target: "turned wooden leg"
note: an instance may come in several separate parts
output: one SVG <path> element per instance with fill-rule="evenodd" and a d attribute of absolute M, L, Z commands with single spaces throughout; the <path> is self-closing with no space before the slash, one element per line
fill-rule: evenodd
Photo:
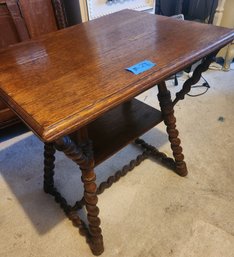
<path fill-rule="evenodd" d="M 102 231 L 100 227 L 101 220 L 98 216 L 99 212 L 99 208 L 97 207 L 98 199 L 97 194 L 96 175 L 94 171 L 94 161 L 93 157 L 92 144 L 90 140 L 88 139 L 88 135 L 86 129 L 82 129 L 77 135 L 77 141 L 82 144 L 82 149 L 85 154 L 87 158 L 87 165 L 79 165 L 82 172 L 82 180 L 84 184 L 84 200 L 87 212 L 87 216 L 89 223 L 89 229 L 91 240 L 90 246 L 93 254 L 98 255 L 102 254 L 104 250 L 103 241 Z"/>
<path fill-rule="evenodd" d="M 96 180 L 96 176 L 93 169 L 94 166 L 92 162 L 90 162 L 89 167 L 83 168 L 81 168 L 82 172 L 82 180 L 84 184 L 84 196 L 85 204 L 87 212 L 87 216 L 89 223 L 89 229 L 91 237 L 91 248 L 92 252 L 96 255 L 100 255 L 104 250 L 103 243 L 102 229 L 101 231 L 100 224 L 101 222 L 99 217 L 98 216 L 99 212 L 99 208 L 97 207 L 98 199 L 96 192 L 97 192 L 97 187 L 95 182 Z"/>
<path fill-rule="evenodd" d="M 65 137 L 56 141 L 56 148 L 61 151 L 62 151 L 71 159 L 77 164 L 78 164 L 82 172 L 82 180 L 84 184 L 84 200 L 87 212 L 87 217 L 89 222 L 90 244 L 91 249 L 94 255 L 100 255 L 104 251 L 102 231 L 101 232 L 100 224 L 101 222 L 98 216 L 99 212 L 99 208 L 97 206 L 98 199 L 97 195 L 96 177 L 94 171 L 94 163 L 91 144 L 87 139 L 85 146 L 83 143 L 82 148 L 77 145 L 74 141 L 72 141 L 70 137 Z"/>
<path fill-rule="evenodd" d="M 179 101 L 184 99 L 187 93 L 188 94 L 190 92 L 192 85 L 196 84 L 200 79 L 203 72 L 207 71 L 210 65 L 214 60 L 215 57 L 218 52 L 219 51 L 216 51 L 212 53 L 205 58 L 203 59 L 202 63 L 197 66 L 193 73 L 192 77 L 185 81 L 182 88 L 179 92 L 176 93 L 176 97 L 173 102 L 173 106 Z"/>
<path fill-rule="evenodd" d="M 45 143 L 44 146 L 44 190 L 46 193 L 50 193 L 53 191 L 54 187 L 54 182 L 53 178 L 54 174 L 54 170 L 55 164 L 54 166 L 55 158 L 55 149 L 53 143 Z"/>
<path fill-rule="evenodd" d="M 169 136 L 169 140 L 171 144 L 171 147 L 175 161 L 176 168 L 175 172 L 181 176 L 186 176 L 188 172 L 187 171 L 186 163 L 184 161 L 184 156 L 182 153 L 182 148 L 180 145 L 181 141 L 178 137 L 179 133 L 177 129 L 176 128 L 176 119 L 174 115 L 173 102 L 172 104 L 171 96 L 170 92 L 167 90 L 165 82 L 161 82 L 158 86 L 159 91 L 158 96 L 164 122 L 167 127 L 167 132 Z"/>

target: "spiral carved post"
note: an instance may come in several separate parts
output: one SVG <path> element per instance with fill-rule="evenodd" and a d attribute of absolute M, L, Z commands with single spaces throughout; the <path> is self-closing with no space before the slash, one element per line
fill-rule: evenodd
<path fill-rule="evenodd" d="M 124 177 L 127 173 L 131 171 L 142 162 L 150 156 L 150 151 L 148 150 L 144 150 L 143 153 L 138 155 L 135 160 L 131 160 L 128 165 L 124 165 L 122 169 L 117 171 L 114 175 L 110 176 L 107 180 L 107 181 L 101 183 L 98 188 L 97 190 L 97 194 L 99 194 L 103 193 L 106 189 L 110 187 L 115 183 L 122 177 Z"/>
<path fill-rule="evenodd" d="M 173 102 L 173 107 L 179 100 L 183 100 L 186 94 L 187 94 L 190 92 L 192 85 L 196 84 L 200 79 L 203 72 L 207 71 L 210 65 L 213 61 L 218 51 L 215 52 L 207 56 L 200 65 L 197 66 L 193 73 L 192 77 L 185 81 L 184 85 L 183 83 L 183 88 L 177 94 L 176 92 L 176 97 L 174 101 Z"/>
<path fill-rule="evenodd" d="M 96 180 L 96 176 L 94 172 L 94 163 L 92 155 L 91 147 L 91 143 L 87 140 L 87 145 L 85 147 L 85 153 L 87 150 L 88 154 L 84 154 L 82 149 L 79 147 L 67 136 L 57 140 L 55 145 L 58 150 L 64 152 L 66 156 L 73 160 L 80 168 L 82 172 L 82 180 L 84 184 L 84 200 L 87 212 L 87 217 L 89 222 L 90 244 L 91 249 L 94 255 L 100 255 L 104 250 L 102 232 L 100 226 L 101 221 L 98 216 L 99 212 L 97 205 L 98 200 L 96 190 L 97 192 L 97 187 L 95 182 Z"/>
<path fill-rule="evenodd" d="M 175 171 L 178 175 L 182 176 L 186 176 L 187 174 L 187 169 L 186 164 L 184 161 L 184 156 L 182 153 L 182 148 L 180 145 L 181 141 L 178 137 L 179 133 L 177 129 L 176 128 L 176 119 L 174 115 L 173 102 L 172 104 L 171 96 L 170 92 L 167 90 L 165 82 L 161 82 L 158 86 L 159 91 L 158 96 L 164 122 L 167 127 L 167 132 L 169 136 L 169 140 L 171 144 L 171 147 L 175 161 Z"/>
<path fill-rule="evenodd" d="M 78 227 L 81 235 L 85 235 L 86 236 L 88 235 L 87 230 L 87 228 L 84 222 L 79 218 L 79 217 L 75 210 L 74 212 L 72 206 L 69 205 L 66 200 L 58 191 L 54 185 L 54 181 L 53 176 L 54 176 L 55 158 L 54 153 L 55 155 L 55 145 L 52 143 L 45 143 L 44 146 L 44 191 L 54 197 L 56 202 L 59 204 L 65 213 L 72 222 L 74 226 Z"/>
<path fill-rule="evenodd" d="M 55 149 L 53 143 L 45 143 L 44 146 L 44 191 L 47 193 L 51 193 L 53 190 L 54 186 L 54 182 L 53 178 L 54 174 L 54 170 L 55 164 L 54 166 L 55 158 Z"/>
<path fill-rule="evenodd" d="M 58 29 L 62 29 L 67 27 L 68 25 L 67 17 L 66 14 L 64 5 L 63 0 L 52 0 L 52 3 L 56 19 L 57 23 Z"/>

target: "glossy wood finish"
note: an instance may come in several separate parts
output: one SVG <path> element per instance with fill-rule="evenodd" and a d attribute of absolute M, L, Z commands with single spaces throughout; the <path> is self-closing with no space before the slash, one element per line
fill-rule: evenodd
<path fill-rule="evenodd" d="M 22 41 L 29 40 L 30 38 L 37 37 L 42 34 L 57 30 L 56 21 L 57 19 L 58 28 L 63 28 L 67 26 L 65 13 L 64 12 L 62 0 L 52 0 L 54 1 L 48 0 L 0 0 L 0 48 L 4 48 L 10 45 L 15 44 Z M 0 100 L 0 129 L 11 125 L 15 123 L 20 121 L 16 115 Z"/>
<path fill-rule="evenodd" d="M 16 0 L 0 0 L 0 49 L 8 46 L 9 45 L 17 43 L 23 40 L 29 40 L 29 34 L 25 23 L 23 18 Z M 8 126 L 16 123 L 20 121 L 18 117 L 0 100 L 0 128 L 4 128 Z"/>
<path fill-rule="evenodd" d="M 224 45 L 233 40 L 234 34 L 232 30 L 189 22 L 185 22 L 163 17 L 158 17 L 144 13 L 126 10 L 99 19 L 94 21 L 43 36 L 39 39 L 16 46 L 0 52 L 0 57 L 3 61 L 0 65 L 0 95 L 4 100 L 17 114 L 45 143 L 44 188 L 45 192 L 53 195 L 55 199 L 75 226 L 79 228 L 81 234 L 86 236 L 94 255 L 100 255 L 104 250 L 103 239 L 101 230 L 97 195 L 105 190 L 149 156 L 159 159 L 182 176 L 187 175 L 187 170 L 179 140 L 173 108 L 175 103 L 184 97 L 192 85 L 201 76 L 201 72 L 208 68 L 211 58 L 216 51 Z M 94 167 L 127 144 L 159 123 L 163 119 L 166 124 L 174 160 L 138 138 L 135 142 L 143 148 L 143 153 L 97 187 Z M 81 200 L 76 202 L 75 206 L 70 206 L 54 185 L 53 177 L 54 173 L 55 149 L 61 151 L 78 165 L 82 173 L 82 180 L 84 187 L 84 194 Z M 173 102 L 163 80 L 168 76 L 184 68 L 200 58 L 204 58 L 204 62 L 196 70 L 193 77 L 185 83 Z M 132 97 L 151 87 L 158 83 L 161 112 L 140 102 Z M 125 70 L 125 68 L 146 59 L 156 62 L 157 66 L 137 76 Z M 86 206 L 88 227 L 76 211 Z M 173 51 L 170 46 L 175 38 Z M 177 33 L 182 33 L 182 37 L 176 37 Z"/>
<path fill-rule="evenodd" d="M 178 71 L 183 69 L 195 61 L 220 48 L 234 39 L 234 30 L 186 21 L 179 21 L 172 19 L 129 10 L 125 10 L 99 19 L 47 35 L 36 40 L 13 47 L 0 53 L 1 62 L 0 67 L 0 94 L 7 104 L 13 108 L 17 113 L 43 141 L 52 141 L 62 136 L 70 133 L 90 122 L 108 110 L 140 93 Z M 157 64 L 153 69 L 136 76 L 124 69 L 147 58 Z M 173 41 L 173 48 L 170 47 Z"/>

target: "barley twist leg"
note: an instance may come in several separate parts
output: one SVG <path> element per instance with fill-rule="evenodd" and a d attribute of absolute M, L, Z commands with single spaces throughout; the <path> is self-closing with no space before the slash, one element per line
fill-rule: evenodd
<path fill-rule="evenodd" d="M 171 147 L 175 161 L 175 172 L 181 176 L 186 176 L 188 172 L 187 173 L 187 169 L 186 164 L 184 160 L 184 156 L 182 153 L 183 149 L 180 145 L 181 141 L 178 137 L 179 133 L 177 129 L 176 128 L 176 119 L 174 115 L 173 103 L 172 102 L 170 92 L 167 90 L 165 82 L 163 82 L 158 85 L 159 90 L 158 97 L 160 104 L 161 109 L 164 122 L 167 127 L 167 132 L 169 136 L 169 140 L 171 144 Z"/>
<path fill-rule="evenodd" d="M 99 212 L 99 208 L 97 206 L 98 199 L 96 191 L 97 191 L 96 180 L 96 176 L 94 172 L 94 161 L 92 155 L 91 144 L 88 140 L 85 149 L 85 155 L 82 149 L 75 144 L 68 136 L 63 138 L 56 141 L 56 148 L 61 151 L 62 151 L 71 159 L 77 164 L 78 164 L 82 172 L 82 180 L 84 184 L 84 200 L 87 212 L 87 217 L 89 222 L 90 244 L 91 249 L 94 255 L 100 255 L 104 251 L 102 231 L 101 232 L 100 224 L 101 222 L 98 216 Z"/>
<path fill-rule="evenodd" d="M 55 158 L 55 149 L 53 143 L 45 143 L 44 146 L 44 190 L 46 193 L 50 193 L 53 191 L 54 187 L 54 180 L 53 178 L 54 174 L 54 170 L 55 164 L 54 166 Z"/>

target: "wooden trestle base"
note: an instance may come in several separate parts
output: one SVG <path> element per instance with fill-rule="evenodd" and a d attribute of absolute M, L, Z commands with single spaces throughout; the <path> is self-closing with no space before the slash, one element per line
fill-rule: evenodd
<path fill-rule="evenodd" d="M 152 157 L 181 176 L 185 176 L 187 174 L 187 170 L 183 172 L 177 169 L 175 161 L 164 153 L 161 152 L 151 145 L 147 144 L 143 139 L 135 139 L 135 144 L 142 148 L 143 152 L 137 156 L 135 160 L 132 160 L 120 170 L 103 182 L 97 187 L 95 181 L 95 175 L 92 168 L 89 171 L 90 163 L 87 158 L 83 155 L 79 149 L 71 139 L 67 137 L 60 144 L 45 143 L 44 150 L 44 191 L 49 194 L 51 194 L 63 210 L 66 216 L 72 221 L 73 225 L 79 229 L 79 233 L 86 238 L 86 241 L 89 245 L 91 250 L 94 255 L 99 255 L 103 253 L 104 249 L 100 225 L 100 220 L 98 217 L 99 210 L 97 206 L 97 195 L 102 193 L 114 183 L 131 171 L 143 161 L 148 158 Z M 69 205 L 66 200 L 58 191 L 54 184 L 53 175 L 54 177 L 55 159 L 55 153 L 56 149 L 62 151 L 70 158 L 78 164 L 79 164 L 82 172 L 82 176 L 81 178 L 84 184 L 84 195 L 82 199 L 76 202 L 74 206 Z M 86 207 L 89 224 L 88 226 L 79 216 L 77 211 L 83 208 L 85 205 Z"/>

